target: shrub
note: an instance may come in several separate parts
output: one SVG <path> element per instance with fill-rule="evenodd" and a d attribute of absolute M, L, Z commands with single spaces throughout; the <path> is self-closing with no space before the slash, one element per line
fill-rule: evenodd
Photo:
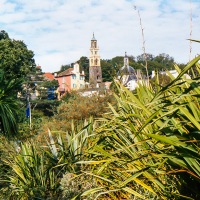
<path fill-rule="evenodd" d="M 71 123 L 72 119 L 75 125 L 79 124 L 79 121 L 82 120 L 89 119 L 90 116 L 96 118 L 101 116 L 108 111 L 108 103 L 114 104 L 114 99 L 112 95 L 104 96 L 94 95 L 90 97 L 86 97 L 76 94 L 73 93 L 71 97 L 67 99 L 66 103 L 64 100 L 59 106 L 58 106 L 56 114 L 44 123 L 43 128 L 44 132 L 48 128 L 53 131 L 66 131 L 71 129 Z"/>

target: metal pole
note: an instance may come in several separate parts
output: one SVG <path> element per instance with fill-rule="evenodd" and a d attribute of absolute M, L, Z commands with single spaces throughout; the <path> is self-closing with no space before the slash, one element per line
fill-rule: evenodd
<path fill-rule="evenodd" d="M 32 120 L 31 115 L 31 105 L 29 100 L 29 105 L 30 115 L 30 130 L 32 128 L 31 125 L 32 121 L 31 120 Z"/>

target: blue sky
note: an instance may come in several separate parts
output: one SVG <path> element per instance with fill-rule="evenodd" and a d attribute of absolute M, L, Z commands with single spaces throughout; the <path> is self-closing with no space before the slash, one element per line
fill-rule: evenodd
<path fill-rule="evenodd" d="M 186 39 L 190 38 L 190 32 L 192 31 L 192 38 L 200 41 L 200 28 L 199 24 L 200 20 L 199 12 L 200 8 L 200 0 L 103 0 L 34 0 L 30 1 L 26 0 L 0 0 L 0 29 L 8 32 L 10 38 L 22 40 L 27 44 L 28 48 L 34 51 L 36 64 L 41 65 L 44 72 L 51 72 L 58 71 L 62 65 L 75 62 L 82 56 L 89 56 L 90 41 L 94 31 L 100 50 L 101 59 L 108 59 L 117 56 L 123 56 L 125 51 L 130 55 L 136 56 L 142 54 L 142 39 L 141 30 L 138 13 L 134 8 L 135 5 L 140 12 L 144 34 L 146 52 L 155 55 L 162 53 L 166 53 L 173 57 L 178 63 L 185 63 L 189 61 L 190 55 L 190 42 Z M 200 44 L 196 43 L 192 43 L 192 58 L 200 52 Z M 190 19 L 192 9 L 192 29 Z"/>

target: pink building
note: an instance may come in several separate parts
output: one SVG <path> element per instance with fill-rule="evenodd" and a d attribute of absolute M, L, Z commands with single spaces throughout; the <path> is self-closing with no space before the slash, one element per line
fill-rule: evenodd
<path fill-rule="evenodd" d="M 58 91 L 61 95 L 68 91 L 82 89 L 80 88 L 85 88 L 85 77 L 84 72 L 83 70 L 81 74 L 80 72 L 79 65 L 80 64 L 76 63 L 73 68 L 69 68 L 66 70 L 60 73 L 56 76 L 55 77 L 56 80 L 58 80 L 59 86 Z"/>

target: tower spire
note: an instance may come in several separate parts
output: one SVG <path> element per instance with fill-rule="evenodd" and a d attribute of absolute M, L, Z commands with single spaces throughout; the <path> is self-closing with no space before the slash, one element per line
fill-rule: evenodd
<path fill-rule="evenodd" d="M 124 66 L 126 66 L 126 68 L 129 64 L 129 60 L 127 54 L 127 52 L 125 52 L 124 62 Z"/>
<path fill-rule="evenodd" d="M 94 35 L 94 31 L 93 34 L 92 40 L 96 40 Z"/>

